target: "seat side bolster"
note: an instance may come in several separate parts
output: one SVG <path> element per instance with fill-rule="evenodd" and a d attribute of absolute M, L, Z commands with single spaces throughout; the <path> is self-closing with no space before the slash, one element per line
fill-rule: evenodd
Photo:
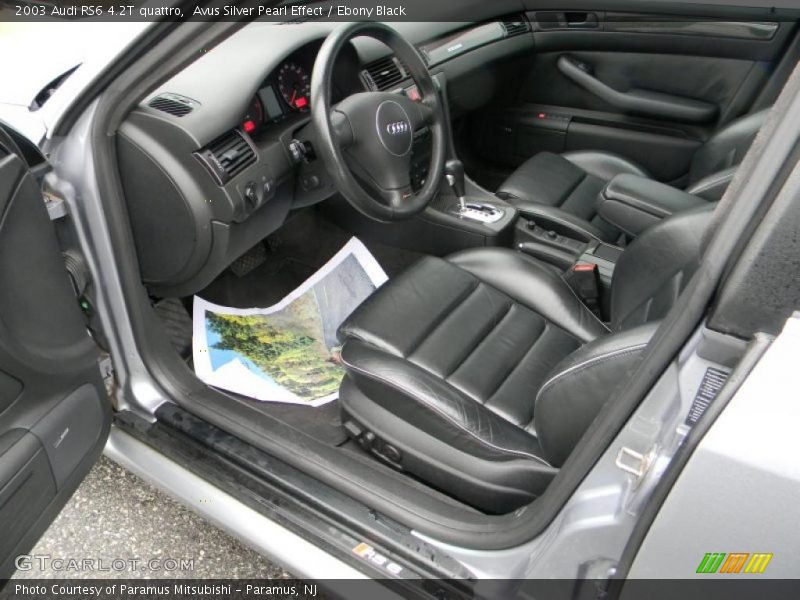
<path fill-rule="evenodd" d="M 608 334 L 609 330 L 583 303 L 562 277 L 534 259 L 520 253 L 498 248 L 485 248 L 465 251 L 449 256 L 447 260 L 472 274 L 487 284 L 497 289 L 583 342 L 587 342 Z"/>
<path fill-rule="evenodd" d="M 642 167 L 619 155 L 610 152 L 598 151 L 573 151 L 563 153 L 561 156 L 587 173 L 605 181 L 609 181 L 618 175 L 623 174 L 637 175 L 643 177 L 650 177 Z"/>
<path fill-rule="evenodd" d="M 770 109 L 766 109 L 744 116 L 732 121 L 716 132 L 698 149 L 694 156 L 690 167 L 689 180 L 692 185 L 709 175 L 740 164 L 766 119 Z"/>
<path fill-rule="evenodd" d="M 482 457 L 503 460 L 519 458 L 532 460 L 544 466 L 550 466 L 541 456 L 536 438 L 490 411 L 478 402 L 464 394 L 439 377 L 402 358 L 390 355 L 360 340 L 351 338 L 346 341 L 342 350 L 342 359 L 349 374 L 367 396 L 410 424 L 462 450 L 475 451 Z"/>
<path fill-rule="evenodd" d="M 537 430 L 544 455 L 553 465 L 561 465 L 614 391 L 629 377 L 657 328 L 658 323 L 651 323 L 604 337 L 586 345 L 571 354 L 556 366 L 537 394 L 534 415 Z"/>
<path fill-rule="evenodd" d="M 721 199 L 728 187 L 738 169 L 738 165 L 711 174 L 693 183 L 686 191 L 690 194 L 697 196 L 709 201 L 717 201 Z"/>

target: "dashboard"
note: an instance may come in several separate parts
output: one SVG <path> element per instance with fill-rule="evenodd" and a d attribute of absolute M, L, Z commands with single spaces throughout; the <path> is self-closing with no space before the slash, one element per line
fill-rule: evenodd
<path fill-rule="evenodd" d="M 188 296 L 203 289 L 237 258 L 281 226 L 292 210 L 324 201 L 337 193 L 322 163 L 313 157 L 314 132 L 310 125 L 310 86 L 314 63 L 323 41 L 338 24 L 310 21 L 295 25 L 253 21 L 147 95 L 122 123 L 117 136 L 117 157 L 142 278 L 151 294 L 163 297 Z M 401 34 L 418 47 L 445 91 L 452 112 L 477 109 L 504 86 L 499 70 L 493 85 L 486 85 L 494 64 L 533 52 L 533 38 L 526 30 L 511 35 L 503 22 L 496 20 L 484 23 L 392 23 Z M 354 93 L 375 90 L 412 94 L 415 89 L 403 66 L 379 41 L 358 37 L 343 47 L 334 66 L 332 97 L 334 103 Z M 424 179 L 426 172 L 415 164 L 411 182 Z M 491 8 L 508 6 L 509 0 L 498 0 Z"/>

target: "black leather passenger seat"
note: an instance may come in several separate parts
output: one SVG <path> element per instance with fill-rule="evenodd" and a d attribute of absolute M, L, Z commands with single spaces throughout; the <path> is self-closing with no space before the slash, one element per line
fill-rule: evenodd
<path fill-rule="evenodd" d="M 609 242 L 617 240 L 623 232 L 598 216 L 596 201 L 604 186 L 617 175 L 628 174 L 649 177 L 645 169 L 626 158 L 609 152 L 588 150 L 557 154 L 545 152 L 535 155 L 522 164 L 497 190 L 497 196 L 506 200 L 535 219 L 538 213 L 551 220 L 560 219 L 580 233 L 582 238 L 590 237 Z M 765 120 L 770 109 L 764 109 L 733 121 L 718 131 L 699 147 L 692 158 L 685 191 L 712 203 L 721 199 L 737 168 Z"/>

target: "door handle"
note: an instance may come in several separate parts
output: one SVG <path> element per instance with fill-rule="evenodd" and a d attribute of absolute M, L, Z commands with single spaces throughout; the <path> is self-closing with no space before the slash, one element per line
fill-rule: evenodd
<path fill-rule="evenodd" d="M 591 66 L 563 54 L 557 61 L 558 70 L 566 77 L 585 90 L 626 113 L 682 122 L 703 123 L 711 121 L 719 111 L 717 105 L 700 100 L 653 91 L 640 89 L 631 89 L 626 92 L 621 92 L 607 85 L 596 77 Z"/>
<path fill-rule="evenodd" d="M 564 21 L 567 28 L 578 29 L 593 29 L 599 27 L 599 19 L 596 13 L 590 12 L 574 12 L 570 11 L 564 13 Z"/>
<path fill-rule="evenodd" d="M 586 11 L 538 11 L 533 14 L 533 22 L 536 29 L 544 31 L 570 29 L 600 29 L 601 19 L 601 13 Z"/>

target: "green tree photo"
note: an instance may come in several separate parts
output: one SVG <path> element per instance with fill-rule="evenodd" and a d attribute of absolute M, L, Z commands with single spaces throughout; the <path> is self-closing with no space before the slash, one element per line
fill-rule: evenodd
<path fill-rule="evenodd" d="M 277 383 L 303 399 L 312 400 L 326 396 L 337 391 L 343 375 L 343 371 L 322 341 L 321 327 L 314 297 L 310 294 L 304 294 L 280 313 L 272 315 L 231 315 L 206 312 L 207 327 L 219 335 L 221 339 L 212 348 L 233 351 L 248 359 Z"/>

